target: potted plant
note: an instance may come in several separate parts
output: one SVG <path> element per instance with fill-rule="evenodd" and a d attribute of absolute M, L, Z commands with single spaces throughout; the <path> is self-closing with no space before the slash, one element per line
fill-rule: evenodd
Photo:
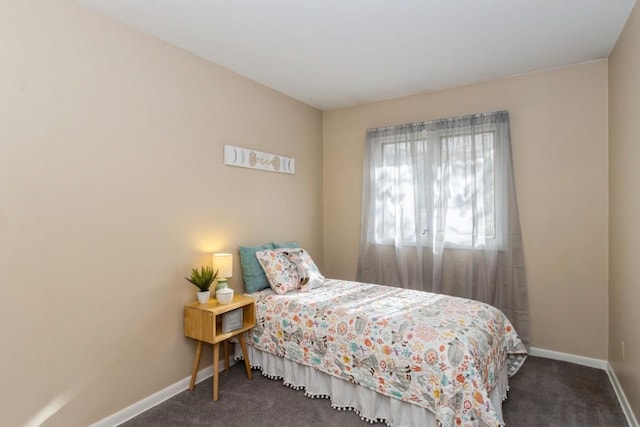
<path fill-rule="evenodd" d="M 199 303 L 204 304 L 208 302 L 210 298 L 210 292 L 209 288 L 218 275 L 218 270 L 214 271 L 212 267 L 206 266 L 202 266 L 200 270 L 196 268 L 192 268 L 191 277 L 186 277 L 184 278 L 198 288 L 197 296 Z"/>

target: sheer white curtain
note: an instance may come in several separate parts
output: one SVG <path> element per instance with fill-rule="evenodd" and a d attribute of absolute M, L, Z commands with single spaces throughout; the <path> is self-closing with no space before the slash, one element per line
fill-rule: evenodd
<path fill-rule="evenodd" d="M 357 280 L 453 295 L 482 301 L 500 308 L 511 321 L 522 339 L 528 346 L 529 338 L 528 299 L 522 242 L 512 166 L 508 112 L 490 113 L 368 130 L 365 151 L 360 255 L 358 265 Z"/>

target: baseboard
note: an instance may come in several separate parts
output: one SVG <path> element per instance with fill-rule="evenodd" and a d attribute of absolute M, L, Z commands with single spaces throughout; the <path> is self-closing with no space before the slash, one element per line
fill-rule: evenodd
<path fill-rule="evenodd" d="M 541 357 L 568 362 L 576 364 L 604 370 L 607 372 L 609 379 L 624 413 L 628 421 L 630 427 L 640 427 L 621 386 L 618 381 L 614 371 L 608 361 L 604 360 L 575 355 L 543 349 L 531 347 L 528 353 L 532 356 Z"/>
<path fill-rule="evenodd" d="M 118 412 L 91 425 L 91 427 L 114 427 L 119 425 L 150 409 L 189 388 L 191 377 L 189 376 L 123 409 Z M 213 375 L 213 367 L 210 366 L 199 371 L 196 378 L 196 383 L 199 383 Z M 220 371 L 224 370 L 224 364 L 221 365 Z M 232 360 L 229 365 L 232 365 L 236 362 Z"/>
<path fill-rule="evenodd" d="M 639 427 L 638 421 L 635 416 L 632 410 L 624 392 L 611 365 L 607 362 L 607 368 L 606 370 L 612 385 L 620 403 L 624 413 L 628 421 L 630 427 Z"/>
<path fill-rule="evenodd" d="M 599 369 L 603 370 L 607 370 L 608 361 L 604 360 L 587 357 L 565 353 L 543 349 L 532 347 L 528 351 L 531 356 L 548 358 L 550 359 L 564 361 L 580 365 Z"/>

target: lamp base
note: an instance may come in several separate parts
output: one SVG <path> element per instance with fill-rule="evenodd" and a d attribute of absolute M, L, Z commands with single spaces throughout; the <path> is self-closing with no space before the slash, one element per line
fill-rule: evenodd
<path fill-rule="evenodd" d="M 226 278 L 218 278 L 217 280 L 217 284 L 215 289 L 216 291 L 220 289 L 228 287 L 227 280 Z"/>

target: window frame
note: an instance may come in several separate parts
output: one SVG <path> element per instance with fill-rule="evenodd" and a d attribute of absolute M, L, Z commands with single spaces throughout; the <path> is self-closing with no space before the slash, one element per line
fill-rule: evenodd
<path fill-rule="evenodd" d="M 436 186 L 445 185 L 442 177 L 444 165 L 442 158 L 444 150 L 443 145 L 453 138 L 468 137 L 476 144 L 479 135 L 491 134 L 492 153 L 491 178 L 491 197 L 493 220 L 492 219 L 493 234 L 484 233 L 480 242 L 473 243 L 473 236 L 470 242 L 455 241 L 447 238 L 446 226 L 434 232 L 435 224 L 442 224 L 442 221 L 434 222 L 434 216 L 437 209 L 441 218 L 444 214 L 444 206 L 436 207 L 432 196 L 428 202 L 428 211 L 421 215 L 421 220 L 429 226 L 423 229 L 422 233 L 418 233 L 414 214 L 413 219 L 413 238 L 405 239 L 402 245 L 413 246 L 432 247 L 438 234 L 442 236 L 444 248 L 467 250 L 490 247 L 499 249 L 504 246 L 504 237 L 506 233 L 502 229 L 504 222 L 501 217 L 506 214 L 498 202 L 499 197 L 506 197 L 506 181 L 498 178 L 503 174 L 501 168 L 508 167 L 502 157 L 504 150 L 500 147 L 503 143 L 499 137 L 498 123 L 493 122 L 475 126 L 461 127 L 452 132 L 425 131 L 422 136 L 411 139 L 411 134 L 390 140 L 376 141 L 378 152 L 376 156 L 379 161 L 375 165 L 373 173 L 377 174 L 380 169 L 389 168 L 397 168 L 404 165 L 390 165 L 385 162 L 384 149 L 390 145 L 405 144 L 407 148 L 421 144 L 425 145 L 424 154 L 434 150 L 428 146 L 436 143 L 438 156 L 436 177 L 439 181 L 431 181 L 431 192 L 437 192 Z M 376 213 L 374 226 L 373 244 L 380 245 L 395 245 L 395 237 L 390 233 L 385 232 L 384 223 L 380 224 L 380 215 Z M 379 196 L 378 179 L 373 179 L 372 194 L 376 204 L 380 203 Z M 479 161 L 477 155 L 473 162 Z M 478 143 L 483 144 L 483 137 Z M 413 204 L 415 212 L 415 199 Z"/>

